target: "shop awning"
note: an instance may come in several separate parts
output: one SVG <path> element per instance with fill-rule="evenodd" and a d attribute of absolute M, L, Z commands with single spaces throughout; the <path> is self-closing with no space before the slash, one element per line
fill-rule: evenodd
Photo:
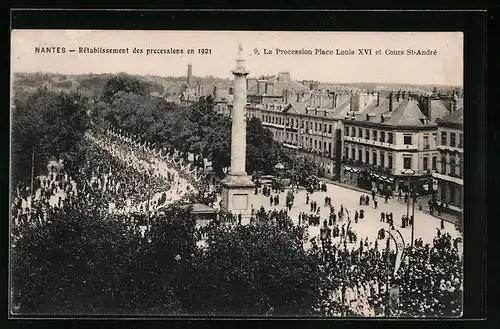
<path fill-rule="evenodd" d="M 456 177 L 452 177 L 450 176 L 437 173 L 432 173 L 433 177 L 439 180 L 442 180 L 452 182 L 456 184 L 464 186 L 463 185 L 463 179 L 461 179 Z"/>

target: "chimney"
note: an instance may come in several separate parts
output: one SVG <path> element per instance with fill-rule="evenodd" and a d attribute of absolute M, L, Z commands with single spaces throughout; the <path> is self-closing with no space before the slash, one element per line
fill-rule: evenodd
<path fill-rule="evenodd" d="M 233 95 L 233 87 L 230 87 L 229 90 L 229 95 Z"/>
<path fill-rule="evenodd" d="M 258 80 L 257 83 L 257 93 L 260 94 L 261 94 L 265 92 L 266 84 L 266 80 Z"/>
<path fill-rule="evenodd" d="M 457 109 L 457 101 L 455 97 L 453 99 L 453 111 L 454 113 Z"/>
<path fill-rule="evenodd" d="M 389 96 L 389 112 L 392 112 L 393 108 L 393 93 L 391 92 Z"/>
<path fill-rule="evenodd" d="M 336 99 L 336 94 L 337 93 L 333 92 L 332 99 L 332 109 L 333 109 L 337 106 L 335 105 Z"/>
<path fill-rule="evenodd" d="M 318 102 L 318 107 L 321 108 L 322 108 L 322 102 L 323 96 L 324 95 L 320 94 L 318 96 L 319 101 Z"/>
<path fill-rule="evenodd" d="M 400 91 L 398 91 L 396 95 L 396 101 L 399 102 L 400 98 Z"/>
<path fill-rule="evenodd" d="M 356 112 L 359 111 L 359 96 L 355 95 L 351 95 L 350 98 L 350 109 L 352 112 Z"/>
<path fill-rule="evenodd" d="M 296 95 L 297 97 L 297 102 L 300 102 L 300 93 L 298 90 Z"/>
<path fill-rule="evenodd" d="M 324 116 L 327 116 L 327 110 L 325 108 L 324 112 Z"/>
<path fill-rule="evenodd" d="M 272 83 L 266 83 L 265 86 L 265 93 L 268 95 L 274 95 L 274 84 Z"/>
<path fill-rule="evenodd" d="M 381 114 L 381 123 L 384 123 L 384 119 L 385 119 L 383 114 Z"/>
<path fill-rule="evenodd" d="M 188 64 L 187 80 L 187 85 L 191 85 L 192 73 L 192 65 L 190 64 Z"/>
<path fill-rule="evenodd" d="M 422 112 L 428 119 L 432 120 L 431 105 L 431 101 L 429 96 L 422 96 L 421 107 Z"/>
<path fill-rule="evenodd" d="M 368 112 L 366 115 L 366 121 L 369 121 L 369 117 L 370 119 Z"/>
<path fill-rule="evenodd" d="M 213 88 L 213 94 L 215 100 L 217 93 L 217 87 L 216 84 Z"/>
<path fill-rule="evenodd" d="M 376 101 L 377 99 L 377 104 L 376 102 L 378 108 L 379 106 L 379 95 L 381 94 L 377 93 L 376 97 L 377 97 Z"/>
<path fill-rule="evenodd" d="M 309 110 L 307 106 L 306 108 L 305 111 L 306 109 L 306 114 L 309 114 Z"/>

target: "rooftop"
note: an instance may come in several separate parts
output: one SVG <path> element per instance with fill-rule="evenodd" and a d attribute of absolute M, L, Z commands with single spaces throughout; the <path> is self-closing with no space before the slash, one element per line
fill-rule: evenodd
<path fill-rule="evenodd" d="M 203 204 L 197 203 L 193 203 L 195 204 L 188 204 L 180 206 L 180 208 L 185 209 L 190 208 L 188 207 L 192 206 L 192 211 L 190 211 L 194 214 L 201 214 L 212 213 L 216 213 L 216 209 L 212 207 Z"/>
<path fill-rule="evenodd" d="M 446 115 L 439 120 L 438 119 L 438 123 L 446 123 L 459 124 L 463 124 L 463 107 L 458 108 L 456 111 Z"/>
<path fill-rule="evenodd" d="M 379 100 L 379 107 L 376 103 L 376 100 L 372 101 L 364 110 L 357 112 L 354 120 L 358 122 L 367 122 L 376 123 L 389 126 L 405 126 L 420 127 L 432 125 L 432 122 L 424 120 L 425 116 L 422 112 L 417 101 L 415 100 L 401 100 L 398 102 L 394 98 L 392 104 L 393 110 L 389 111 L 389 98 L 385 98 Z M 371 117 L 367 120 L 368 115 Z"/>

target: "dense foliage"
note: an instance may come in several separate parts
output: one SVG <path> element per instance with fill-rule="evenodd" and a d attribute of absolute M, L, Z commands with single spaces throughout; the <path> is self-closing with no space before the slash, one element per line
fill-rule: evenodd
<path fill-rule="evenodd" d="M 210 96 L 202 98 L 188 108 L 183 107 L 167 102 L 164 98 L 152 96 L 148 93 L 149 85 L 131 76 L 121 75 L 109 80 L 103 89 L 102 96 L 93 106 L 93 117 L 96 122 L 108 122 L 113 126 L 136 135 L 161 147 L 170 145 L 183 152 L 188 152 L 201 155 L 212 160 L 213 168 L 217 174 L 222 175 L 223 169 L 230 165 L 231 119 L 215 113 L 213 100 Z M 279 160 L 279 145 L 273 140 L 271 132 L 263 127 L 259 119 L 253 118 L 247 124 L 247 170 L 250 174 L 257 171 L 272 175 L 275 165 Z"/>
<path fill-rule="evenodd" d="M 65 206 L 63 211 L 54 213 L 44 226 L 27 227 L 13 249 L 12 258 L 12 275 L 15 294 L 14 303 L 19 306 L 19 313 L 90 314 L 102 313 L 123 314 L 292 314 L 310 314 L 318 295 L 319 284 L 317 268 L 319 257 L 302 249 L 301 229 L 294 227 L 283 231 L 272 225 L 230 227 L 220 223 L 214 223 L 205 231 L 208 236 L 206 248 L 196 247 L 195 220 L 188 210 L 173 207 L 164 214 L 152 216 L 151 232 L 144 237 L 124 218 L 120 219 L 87 211 L 82 203 Z"/>
<path fill-rule="evenodd" d="M 15 98 L 12 114 L 12 177 L 14 182 L 21 181 L 25 183 L 29 181 L 31 174 L 32 157 L 34 154 L 34 173 L 38 173 L 47 163 L 51 157 L 62 158 L 66 163 L 71 164 L 80 160 L 80 142 L 88 125 L 88 117 L 86 113 L 88 106 L 88 100 L 80 94 L 74 93 L 57 93 L 42 87 L 26 98 Z"/>

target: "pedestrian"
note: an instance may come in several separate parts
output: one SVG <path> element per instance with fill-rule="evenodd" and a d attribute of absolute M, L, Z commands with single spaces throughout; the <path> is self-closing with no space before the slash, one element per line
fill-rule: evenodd
<path fill-rule="evenodd" d="M 440 224 L 441 230 L 444 230 L 444 220 L 445 219 L 441 218 L 441 223 Z"/>
<path fill-rule="evenodd" d="M 306 199 L 306 204 L 309 204 L 309 195 L 307 192 Z"/>
<path fill-rule="evenodd" d="M 378 203 L 376 199 L 373 200 L 374 204 L 374 209 L 377 209 L 378 205 Z"/>

